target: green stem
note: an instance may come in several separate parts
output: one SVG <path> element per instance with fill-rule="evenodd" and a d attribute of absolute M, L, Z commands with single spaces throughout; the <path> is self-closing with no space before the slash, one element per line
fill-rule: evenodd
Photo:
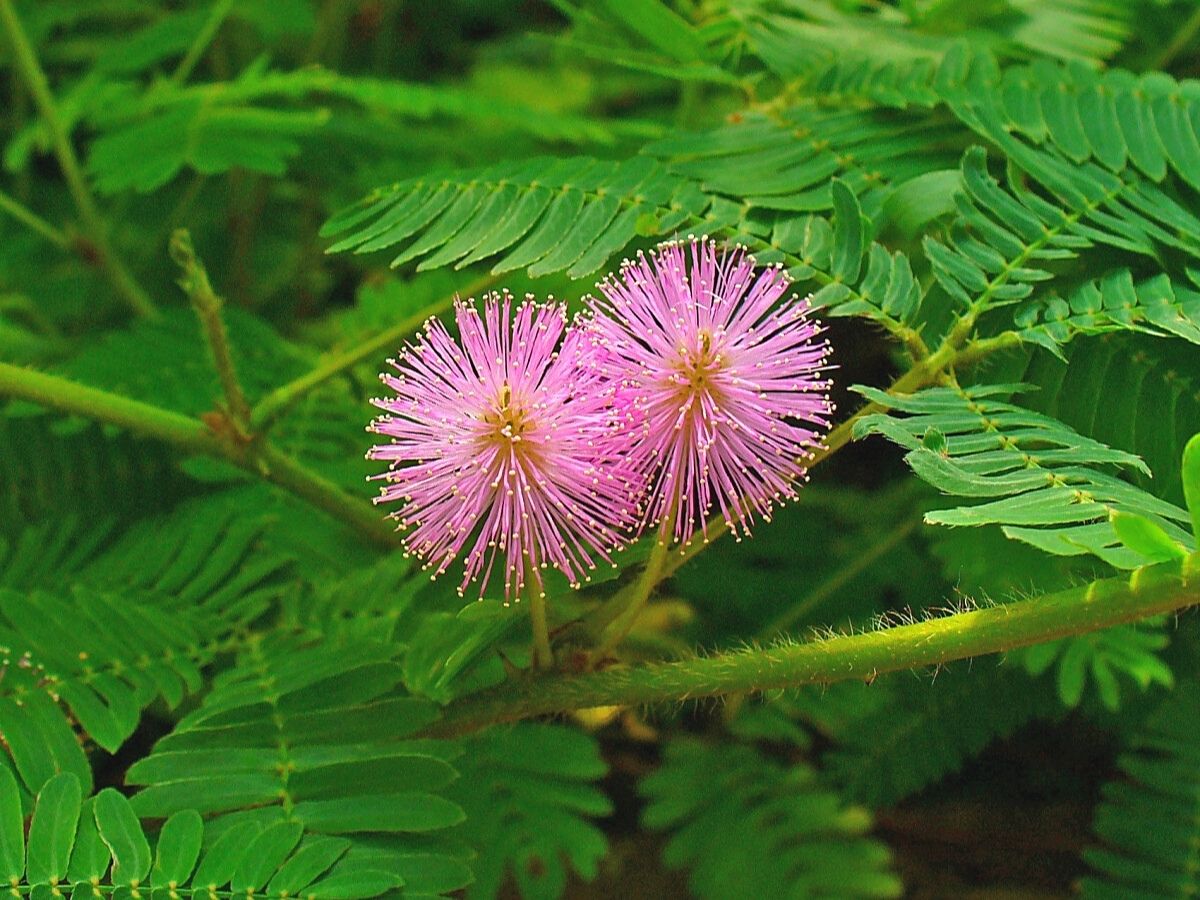
<path fill-rule="evenodd" d="M 488 725 L 603 705 L 636 705 L 787 688 L 852 679 L 869 680 L 882 673 L 936 665 L 1084 633 L 1200 604 L 1200 552 L 1185 559 L 1136 570 L 1130 578 L 1114 578 L 1036 598 L 878 631 L 766 648 L 757 648 L 679 661 L 514 682 L 450 705 L 440 721 L 426 731 L 428 735 L 449 736 L 471 732 Z"/>
<path fill-rule="evenodd" d="M 393 351 L 428 319 L 441 314 L 453 305 L 454 295 L 440 299 L 365 342 L 332 358 L 304 375 L 282 386 L 266 396 L 252 410 L 250 418 L 251 427 L 257 431 L 265 430 L 309 392 L 359 363 Z M 487 276 L 466 287 L 465 294 L 469 296 L 486 288 L 496 281 L 496 276 Z"/>
<path fill-rule="evenodd" d="M 221 25 L 233 8 L 233 0 L 219 0 L 212 8 L 207 18 L 175 70 L 170 77 L 170 81 L 177 85 L 183 84 L 190 75 L 217 33 Z"/>
<path fill-rule="evenodd" d="M 1183 24 L 1176 32 L 1173 38 L 1157 57 L 1147 66 L 1147 71 L 1164 69 L 1192 42 L 1200 28 L 1200 7 L 1197 7 Z"/>
<path fill-rule="evenodd" d="M 599 645 L 592 655 L 595 660 L 602 661 L 610 657 L 615 649 L 629 633 L 656 586 L 663 578 L 663 574 L 675 528 L 675 516 L 670 516 L 662 522 L 646 563 L 624 605 L 603 631 Z"/>
<path fill-rule="evenodd" d="M 178 229 L 173 233 L 169 246 L 171 257 L 182 270 L 182 276 L 179 283 L 187 295 L 201 323 L 222 388 L 230 415 L 243 434 L 249 436 L 250 407 L 237 376 L 226 328 L 221 312 L 223 301 L 213 290 L 204 266 L 196 257 L 189 232 L 185 229 Z"/>
<path fill-rule="evenodd" d="M 27 400 L 46 407 L 119 426 L 134 432 L 159 439 L 186 450 L 221 456 L 225 455 L 220 442 L 205 424 L 188 416 L 50 375 L 0 362 L 0 394 Z"/>
<path fill-rule="evenodd" d="M 156 316 L 157 310 L 152 300 L 134 279 L 109 242 L 106 227 L 88 186 L 66 129 L 59 114 L 46 77 L 10 0 L 0 0 L 0 20 L 11 44 L 15 65 L 32 96 L 50 136 L 52 148 L 77 209 L 96 261 L 120 295 L 136 313 L 146 316 Z"/>
<path fill-rule="evenodd" d="M 263 476 L 268 480 L 349 526 L 376 545 L 387 547 L 399 546 L 399 540 L 393 527 L 379 513 L 374 506 L 348 493 L 268 443 L 258 444 L 250 459 L 238 463 L 245 468 Z"/>
<path fill-rule="evenodd" d="M 71 240 L 64 232 L 54 226 L 12 197 L 0 190 L 0 211 L 8 213 L 12 217 L 42 237 L 62 250 L 71 250 Z"/>
<path fill-rule="evenodd" d="M 46 407 L 111 424 L 164 441 L 185 450 L 224 459 L 286 490 L 352 527 L 372 542 L 392 547 L 398 542 L 392 529 L 368 504 L 346 493 L 330 482 L 266 443 L 231 441 L 217 434 L 204 422 L 179 413 L 89 387 L 58 377 L 0 362 L 0 395 L 24 399 Z"/>

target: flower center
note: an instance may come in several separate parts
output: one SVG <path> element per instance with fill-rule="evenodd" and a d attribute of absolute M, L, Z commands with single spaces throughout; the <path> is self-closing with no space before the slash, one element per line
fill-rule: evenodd
<path fill-rule="evenodd" d="M 529 411 L 521 405 L 515 403 L 510 385 L 505 381 L 499 392 L 495 408 L 485 413 L 482 418 L 492 429 L 488 435 L 489 440 L 499 443 L 513 443 L 520 442 L 525 434 L 532 429 L 533 423 Z"/>
<path fill-rule="evenodd" d="M 709 393 L 713 390 L 713 379 L 724 367 L 724 360 L 721 352 L 717 349 L 711 332 L 703 328 L 699 332 L 695 349 L 682 347 L 674 367 L 681 377 L 681 383 L 692 396 Z"/>

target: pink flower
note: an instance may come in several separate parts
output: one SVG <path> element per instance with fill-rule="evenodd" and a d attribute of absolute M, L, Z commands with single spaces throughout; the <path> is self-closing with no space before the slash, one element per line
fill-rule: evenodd
<path fill-rule="evenodd" d="M 755 260 L 742 249 L 720 250 L 713 241 L 691 239 L 686 243 L 669 243 L 623 263 L 618 274 L 608 276 L 599 286 L 605 300 L 592 299 L 592 365 L 609 379 L 620 384 L 619 395 L 645 418 L 639 458 L 651 481 L 646 519 L 672 529 L 675 541 L 690 537 L 716 507 L 735 533 L 739 524 L 745 532 L 757 514 L 768 521 L 774 504 L 795 495 L 794 482 L 805 477 L 805 465 L 828 428 L 832 406 L 825 377 L 830 348 L 806 301 L 782 300 L 791 283 L 780 267 L 768 267 L 755 273 Z"/>
<path fill-rule="evenodd" d="M 389 470 L 371 477 L 385 482 L 375 502 L 401 504 L 389 517 L 398 519 L 406 549 L 423 559 L 436 578 L 465 549 L 463 589 L 482 574 L 481 597 L 497 559 L 503 558 L 506 600 L 520 594 L 529 578 L 542 590 L 541 570 L 553 565 L 575 585 L 621 541 L 621 531 L 637 522 L 643 481 L 627 458 L 632 433 L 613 406 L 612 391 L 592 368 L 578 364 L 590 347 L 579 331 L 568 329 L 564 306 L 535 304 L 529 296 L 512 312 L 512 296 L 488 294 L 481 313 L 472 302 L 455 304 L 458 342 L 438 320 L 427 321 L 423 334 L 390 363 L 396 374 L 380 375 L 395 396 L 372 401 L 385 412 L 368 429 L 392 440 L 372 448 L 367 458 L 390 461 Z"/>

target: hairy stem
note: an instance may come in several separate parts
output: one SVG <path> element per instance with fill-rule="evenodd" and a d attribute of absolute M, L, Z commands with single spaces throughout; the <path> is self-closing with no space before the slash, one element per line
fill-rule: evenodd
<path fill-rule="evenodd" d="M 3 191 L 0 191 L 0 212 L 4 212 L 62 250 L 71 250 L 71 240 L 65 233 L 39 216 L 23 204 Z"/>
<path fill-rule="evenodd" d="M 438 300 L 368 340 L 328 360 L 304 375 L 276 389 L 261 400 L 253 409 L 250 417 L 251 427 L 260 431 L 266 429 L 281 415 L 302 399 L 309 392 L 356 365 L 381 354 L 393 351 L 428 319 L 441 314 L 452 306 L 455 296 L 448 296 Z M 485 289 L 496 281 L 498 277 L 489 275 L 469 285 L 464 292 L 468 296 Z"/>
<path fill-rule="evenodd" d="M 139 315 L 154 316 L 158 312 L 153 302 L 132 276 L 109 242 L 105 224 L 88 186 L 66 129 L 60 116 L 46 77 L 10 0 L 0 0 L 0 22 L 9 39 L 16 67 L 32 96 L 49 134 L 53 150 L 75 204 L 93 256 L 123 300 Z"/>
<path fill-rule="evenodd" d="M 182 270 L 180 285 L 187 295 L 200 321 L 225 398 L 229 413 L 243 434 L 247 437 L 251 410 L 237 376 L 222 312 L 223 301 L 213 290 L 204 266 L 196 257 L 189 232 L 185 229 L 178 229 L 173 233 L 169 245 L 170 256 Z"/>
<path fill-rule="evenodd" d="M 427 734 L 445 736 L 467 733 L 492 724 L 598 706 L 657 703 L 796 687 L 801 685 L 855 679 L 872 680 L 877 674 L 939 664 L 1013 649 L 1200 605 L 1200 552 L 1183 559 L 1136 570 L 1130 578 L 1112 578 L 1041 597 L 872 632 L 635 667 L 615 667 L 598 672 L 520 680 L 450 705 Z"/>

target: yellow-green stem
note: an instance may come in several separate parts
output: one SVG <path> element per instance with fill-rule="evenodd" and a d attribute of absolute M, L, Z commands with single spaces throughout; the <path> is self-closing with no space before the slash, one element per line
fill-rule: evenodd
<path fill-rule="evenodd" d="M 575 675 L 558 675 L 510 683 L 449 705 L 440 721 L 424 731 L 426 735 L 449 736 L 467 733 L 493 724 L 599 706 L 625 706 L 757 692 L 854 679 L 869 681 L 879 674 L 941 664 L 1084 633 L 1200 604 L 1200 552 L 1186 558 L 1140 569 L 1128 577 L 1111 578 L 1045 596 L 883 630 L 640 666 L 621 666 Z"/>
<path fill-rule="evenodd" d="M 671 515 L 664 519 L 645 565 L 629 595 L 627 603 L 602 632 L 600 643 L 593 656 L 596 660 L 601 661 L 608 657 L 628 634 L 657 585 L 662 579 L 675 527 L 675 517 Z"/>
<path fill-rule="evenodd" d="M 234 0 L 218 0 L 211 9 L 207 18 L 175 70 L 170 77 L 172 84 L 181 85 L 186 81 L 216 35 L 221 25 L 233 8 Z"/>
<path fill-rule="evenodd" d="M 239 443 L 217 434 L 203 422 L 185 415 L 50 375 L 0 362 L 0 395 L 24 399 L 52 409 L 107 423 L 162 440 L 187 451 L 225 459 L 253 474 L 281 487 L 358 531 L 363 537 L 377 544 L 392 546 L 400 543 L 391 528 L 369 504 L 347 493 L 265 442 Z"/>
<path fill-rule="evenodd" d="M 0 190 L 0 212 L 4 212 L 62 250 L 71 250 L 71 240 L 65 233 L 51 224 L 14 198 Z"/>
<path fill-rule="evenodd" d="M 227 332 L 222 314 L 223 301 L 214 291 L 202 262 L 196 257 L 189 232 L 185 229 L 178 229 L 173 233 L 169 246 L 171 257 L 182 270 L 180 285 L 187 295 L 200 321 L 224 395 L 229 414 L 244 436 L 248 436 L 251 410 L 237 376 Z"/>

